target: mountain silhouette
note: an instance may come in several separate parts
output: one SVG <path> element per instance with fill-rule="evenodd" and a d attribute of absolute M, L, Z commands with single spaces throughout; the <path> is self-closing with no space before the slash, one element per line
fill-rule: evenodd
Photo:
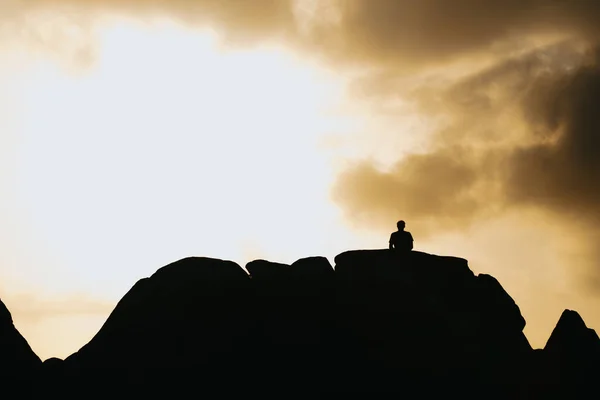
<path fill-rule="evenodd" d="M 435 392 L 498 398 L 546 398 L 559 393 L 573 399 L 574 394 L 594 389 L 600 358 L 600 339 L 575 311 L 565 310 L 544 349 L 532 349 L 523 332 L 526 323 L 514 301 L 494 277 L 484 274 L 474 275 L 465 259 L 433 255 L 415 251 L 403 254 L 388 250 L 358 250 L 345 252 L 335 257 L 335 270 L 325 257 L 306 257 L 289 265 L 261 260 L 250 261 L 243 269 L 235 262 L 203 257 L 188 257 L 161 268 L 150 277 L 139 280 L 119 302 L 97 334 L 77 352 L 63 360 L 52 358 L 42 363 L 15 328 L 6 306 L 0 306 L 0 364 L 15 376 L 12 382 L 25 390 L 47 394 L 54 390 L 62 395 L 120 394 L 153 395 L 166 389 L 171 396 L 191 390 L 200 396 L 237 394 L 269 396 L 278 398 L 387 393 L 423 398 Z"/>
<path fill-rule="evenodd" d="M 41 360 L 33 351 L 25 339 L 21 335 L 15 327 L 10 313 L 6 306 L 0 300 L 0 370 L 7 371 L 13 369 L 25 369 L 37 367 L 41 364 Z"/>

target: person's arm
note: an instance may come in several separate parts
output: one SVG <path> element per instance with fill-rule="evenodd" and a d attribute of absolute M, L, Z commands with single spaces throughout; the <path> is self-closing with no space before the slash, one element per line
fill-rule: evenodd
<path fill-rule="evenodd" d="M 413 244 L 414 240 L 411 233 L 409 233 L 410 244 L 409 247 L 410 250 L 413 250 Z"/>
<path fill-rule="evenodd" d="M 393 235 L 391 235 L 389 241 L 389 249 L 393 249 L 394 248 L 393 243 Z"/>

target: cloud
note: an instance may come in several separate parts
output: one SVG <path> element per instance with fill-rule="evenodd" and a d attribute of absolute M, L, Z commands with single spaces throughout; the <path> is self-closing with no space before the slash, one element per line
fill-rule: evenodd
<path fill-rule="evenodd" d="M 43 15 L 46 20 L 45 24 L 36 24 L 35 30 L 57 18 L 83 19 L 104 14 L 121 15 L 141 19 L 154 17 L 169 18 L 197 27 L 211 27 L 219 31 L 226 43 L 249 44 L 265 40 L 282 40 L 290 45 L 314 54 L 319 54 L 326 60 L 346 65 L 360 64 L 380 68 L 393 68 L 397 71 L 407 69 L 421 68 L 425 65 L 439 65 L 471 54 L 484 54 L 513 47 L 535 35 L 554 35 L 563 33 L 592 37 L 598 34 L 597 22 L 600 18 L 600 3 L 584 0 L 558 1 L 536 0 L 479 1 L 457 0 L 450 2 L 443 0 L 251 0 L 11 0 L 2 5 L 3 19 L 24 22 L 34 14 Z"/>
<path fill-rule="evenodd" d="M 366 226 L 383 227 L 404 216 L 410 216 L 411 225 L 416 227 L 420 237 L 440 229 L 467 225 L 489 206 L 493 204 L 493 189 L 493 182 L 488 182 L 479 175 L 479 167 L 485 165 L 490 160 L 481 160 L 479 154 L 472 154 L 466 147 L 456 146 L 439 151 L 421 154 L 410 154 L 388 170 L 381 171 L 369 162 L 362 162 L 341 174 L 333 190 L 335 200 L 342 205 L 349 220 L 354 220 Z"/>
<path fill-rule="evenodd" d="M 532 90 L 524 105 L 526 116 L 539 124 L 541 132 L 551 139 L 537 145 L 519 148 L 512 154 L 510 179 L 507 186 L 513 201 L 523 203 L 533 203 L 546 206 L 563 213 L 574 214 L 584 213 L 597 221 L 600 216 L 600 159 L 598 155 L 600 148 L 600 119 L 596 110 L 600 102 L 600 53 L 594 52 L 588 61 L 576 71 L 546 78 Z"/>
<path fill-rule="evenodd" d="M 289 29 L 293 27 L 294 18 L 291 0 L 254 0 L 250 2 L 243 0 L 113 0 L 14 0 L 3 7 L 12 11 L 10 15 L 14 18 L 20 15 L 26 19 L 28 14 L 37 13 L 44 14 L 49 22 L 58 15 L 64 17 L 77 19 L 83 16 L 112 14 L 144 19 L 150 17 L 172 18 L 191 25 L 202 26 L 210 26 L 221 31 L 233 41 L 247 42 L 270 36 L 284 36 Z"/>
<path fill-rule="evenodd" d="M 407 218 L 421 237 L 440 230 L 461 229 L 483 219 L 500 215 L 509 209 L 538 209 L 564 224 L 565 237 L 573 235 L 573 243 L 584 256 L 576 264 L 586 264 L 593 273 L 586 278 L 589 283 L 600 282 L 596 261 L 600 260 L 595 244 L 599 236 L 597 226 L 600 222 L 600 138 L 600 120 L 597 109 L 600 99 L 600 53 L 594 45 L 583 52 L 578 43 L 566 41 L 536 49 L 522 56 L 499 60 L 490 67 L 449 83 L 442 80 L 422 84 L 418 89 L 404 95 L 412 97 L 425 115 L 438 116 L 443 115 L 445 123 L 434 134 L 426 151 L 407 155 L 385 170 L 369 162 L 360 162 L 340 176 L 333 190 L 334 197 L 345 210 L 348 218 L 365 226 L 377 227 L 400 218 Z M 386 92 L 382 92 L 381 100 L 385 100 Z"/>
<path fill-rule="evenodd" d="M 320 18 L 316 15 L 311 33 L 308 35 L 315 47 L 323 50 L 334 60 L 382 68 L 393 68 L 397 72 L 401 70 L 413 71 L 424 66 L 444 64 L 462 57 L 476 54 L 489 56 L 490 52 L 509 49 L 528 40 L 531 35 L 555 35 L 563 33 L 582 36 L 595 35 L 600 14 L 600 4 L 585 0 L 559 1 L 531 0 L 486 1 L 458 0 L 454 1 L 434 0 L 413 1 L 409 0 L 329 0 L 329 5 L 335 9 L 335 18 Z"/>
<path fill-rule="evenodd" d="M 531 0 L 484 1 L 458 0 L 450 2 L 442 0 L 252 0 L 29 0 L 12 0 L 2 6 L 4 26 L 8 20 L 17 25 L 20 32 L 29 31 L 28 35 L 52 39 L 45 27 L 59 20 L 61 26 L 70 20 L 80 27 L 89 25 L 90 18 L 108 15 L 119 15 L 143 20 L 155 17 L 174 19 L 191 27 L 208 27 L 218 31 L 223 43 L 246 46 L 265 41 L 285 42 L 289 46 L 310 56 L 318 56 L 324 61 L 342 67 L 360 65 L 397 74 L 421 70 L 425 67 L 442 65 L 471 56 L 488 57 L 493 53 L 519 48 L 540 36 L 573 35 L 584 37 L 595 37 L 600 16 L 600 5 L 586 0 L 557 1 Z M 91 57 L 91 49 L 79 46 L 80 57 Z M 29 23 L 33 17 L 44 19 L 33 24 Z M 69 33 L 54 41 L 64 42 Z"/>
<path fill-rule="evenodd" d="M 346 171 L 341 177 L 335 189 L 336 198 L 354 218 L 381 220 L 386 216 L 407 213 L 425 221 L 462 226 L 471 220 L 516 204 L 540 204 L 555 211 L 569 212 L 574 208 L 595 212 L 597 167 L 593 152 L 597 147 L 593 109 L 595 98 L 597 58 L 582 60 L 580 46 L 593 46 L 600 20 L 600 3 L 585 0 L 559 1 L 531 0 L 486 1 L 404 0 L 255 0 L 251 2 L 243 0 L 35 0 L 8 2 L 12 11 L 5 15 L 52 12 L 67 16 L 109 13 L 137 17 L 166 16 L 197 26 L 213 26 L 234 42 L 247 43 L 275 38 L 286 40 L 300 49 L 323 55 L 325 60 L 348 66 L 358 63 L 372 67 L 361 82 L 354 82 L 361 96 L 383 103 L 395 95 L 418 102 L 424 114 L 432 118 L 442 114 L 449 121 L 432 139 L 429 151 L 404 157 L 391 170 L 381 171 L 367 162 Z M 414 74 L 433 66 L 443 69 L 446 80 L 414 79 Z M 466 77 L 448 76 L 447 64 L 463 60 L 468 65 Z M 468 64 L 475 53 L 492 65 L 481 71 Z M 556 37 L 573 39 L 556 43 Z M 532 46 L 535 50 L 514 54 Z M 538 46 L 553 40 L 551 45 Z M 549 35 L 550 39 L 536 40 Z"/>
<path fill-rule="evenodd" d="M 220 46 L 237 48 L 251 46 L 267 41 L 283 42 L 292 40 L 296 31 L 294 11 L 291 4 L 292 0 L 154 0 L 10 0 L 0 4 L 0 47 L 11 46 L 21 53 L 24 47 L 28 53 L 49 55 L 64 68 L 74 73 L 86 70 L 96 62 L 98 53 L 98 22 L 110 23 L 112 18 L 124 18 L 137 23 L 148 23 L 170 21 L 191 29 L 209 29 L 217 33 Z"/>
<path fill-rule="evenodd" d="M 468 76 L 447 86 L 421 87 L 412 94 L 423 112 L 434 115 L 444 113 L 447 122 L 435 133 L 428 151 L 408 155 L 387 171 L 379 170 L 369 163 L 357 165 L 342 175 L 336 188 L 337 199 L 346 203 L 350 211 L 360 213 L 361 205 L 385 203 L 379 210 L 389 209 L 388 216 L 404 213 L 434 217 L 452 215 L 453 220 L 472 218 L 484 210 L 499 204 L 510 205 L 534 203 L 562 212 L 572 208 L 595 211 L 600 190 L 600 161 L 594 156 L 600 148 L 599 124 L 594 108 L 600 99 L 600 65 L 595 53 L 584 55 L 568 43 L 559 43 L 530 53 L 520 58 L 503 60 L 492 67 Z"/>

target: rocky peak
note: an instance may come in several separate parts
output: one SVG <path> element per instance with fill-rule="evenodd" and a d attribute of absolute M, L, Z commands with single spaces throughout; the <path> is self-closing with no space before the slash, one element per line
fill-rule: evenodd
<path fill-rule="evenodd" d="M 307 257 L 290 264 L 258 260 L 247 263 L 245 271 L 235 262 L 203 257 L 190 257 L 169 264 L 147 278 L 140 279 L 120 301 L 96 336 L 80 350 L 66 359 L 44 363 L 44 375 L 53 381 L 51 386 L 60 389 L 62 379 L 88 387 L 99 387 L 111 382 L 138 388 L 159 385 L 166 387 L 205 387 L 246 391 L 264 388 L 282 395 L 291 388 L 332 393 L 381 392 L 405 393 L 411 386 L 426 390 L 444 381 L 461 388 L 461 394 L 478 382 L 491 384 L 500 397 L 511 398 L 538 393 L 545 377 L 565 376 L 564 371 L 588 371 L 598 360 L 598 337 L 574 311 L 565 311 L 544 350 L 534 351 L 523 334 L 525 321 L 516 303 L 493 276 L 484 274 L 474 275 L 465 259 L 417 252 L 401 253 L 388 250 L 353 250 L 335 256 L 335 268 L 323 257 Z M 7 365 L 27 358 L 27 350 L 17 338 L 8 311 L 2 305 L 0 312 L 0 349 L 22 349 L 7 359 Z"/>

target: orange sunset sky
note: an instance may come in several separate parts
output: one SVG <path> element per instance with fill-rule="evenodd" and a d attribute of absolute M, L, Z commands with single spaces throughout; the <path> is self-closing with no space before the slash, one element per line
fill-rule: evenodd
<path fill-rule="evenodd" d="M 591 328 L 600 329 L 600 252 L 597 248 L 600 218 L 600 64 L 599 47 L 600 5 L 590 1 L 355 0 L 1 0 L 0 13 L 0 297 L 12 313 L 15 324 L 41 358 L 69 356 L 93 337 L 118 301 L 136 281 L 168 263 L 192 255 L 230 259 L 242 265 L 258 257 L 284 263 L 315 254 L 332 258 L 347 249 L 384 248 L 398 218 L 406 220 L 417 250 L 467 258 L 473 271 L 494 274 L 517 303 L 527 321 L 525 332 L 534 347 L 542 347 L 564 308 L 577 309 Z"/>

